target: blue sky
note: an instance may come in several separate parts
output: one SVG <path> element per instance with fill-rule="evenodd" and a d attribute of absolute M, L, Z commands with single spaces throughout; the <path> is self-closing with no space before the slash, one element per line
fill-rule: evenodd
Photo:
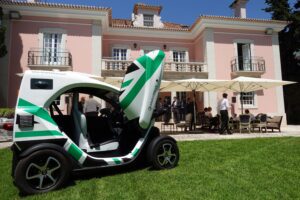
<path fill-rule="evenodd" d="M 160 5 L 164 7 L 161 13 L 162 21 L 172 22 L 177 23 L 189 25 L 193 24 L 197 17 L 201 15 L 209 15 L 232 16 L 234 12 L 228 7 L 234 0 L 45 0 L 48 2 L 55 2 L 71 4 L 92 5 L 104 7 L 108 7 L 112 8 L 112 12 L 113 18 L 121 18 L 130 19 L 134 4 L 138 2 L 143 3 L 154 5 Z M 265 0 L 249 0 L 247 7 L 247 18 L 253 18 L 268 19 L 272 16 L 261 9 L 266 8 Z"/>

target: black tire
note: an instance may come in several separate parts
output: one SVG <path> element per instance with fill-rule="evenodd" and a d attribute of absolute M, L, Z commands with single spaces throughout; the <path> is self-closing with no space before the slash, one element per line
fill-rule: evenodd
<path fill-rule="evenodd" d="M 15 152 L 13 152 L 12 164 L 11 175 L 13 177 L 15 172 L 16 166 L 18 162 L 18 158 Z"/>
<path fill-rule="evenodd" d="M 152 165 L 154 169 L 159 169 L 157 170 L 166 169 L 170 169 L 176 167 L 178 163 L 179 159 L 179 150 L 175 140 L 172 138 L 168 136 L 160 136 L 158 137 L 157 137 L 152 141 L 148 147 L 147 156 L 148 160 Z"/>
<path fill-rule="evenodd" d="M 69 161 L 64 155 L 57 151 L 49 149 L 44 149 L 35 152 L 26 157 L 22 158 L 18 163 L 15 170 L 15 174 L 14 178 L 16 185 L 20 190 L 23 194 L 33 194 L 42 193 L 54 190 L 62 187 L 69 177 L 71 169 L 71 166 Z"/>

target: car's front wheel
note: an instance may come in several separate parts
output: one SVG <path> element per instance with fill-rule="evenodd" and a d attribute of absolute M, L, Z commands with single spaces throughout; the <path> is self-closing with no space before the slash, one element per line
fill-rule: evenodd
<path fill-rule="evenodd" d="M 70 164 L 65 156 L 59 152 L 51 149 L 44 149 L 35 152 L 24 158 L 19 161 L 16 167 L 14 177 L 16 185 L 23 193 L 28 194 L 33 194 L 47 192 L 56 189 L 60 187 L 65 183 L 69 176 L 71 170 L 70 168 Z"/>
<path fill-rule="evenodd" d="M 159 136 L 152 141 L 149 146 L 148 149 L 147 155 L 148 159 L 151 163 L 155 169 L 169 169 L 173 168 L 178 165 L 179 157 L 179 150 L 175 140 L 168 136 Z"/>

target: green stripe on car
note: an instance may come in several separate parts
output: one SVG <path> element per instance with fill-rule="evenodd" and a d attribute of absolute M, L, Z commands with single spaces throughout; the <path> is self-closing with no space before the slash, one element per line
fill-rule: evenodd
<path fill-rule="evenodd" d="M 135 157 L 137 154 L 139 150 L 137 147 L 135 150 L 134 148 L 134 151 L 132 153 L 133 156 Z"/>
<path fill-rule="evenodd" d="M 43 131 L 27 131 L 15 132 L 15 136 L 16 138 L 31 137 L 35 137 L 52 136 L 62 136 L 64 135 L 60 132 L 55 130 L 47 130 Z"/>
<path fill-rule="evenodd" d="M 112 158 L 112 159 L 115 163 L 116 164 L 120 164 L 121 162 L 121 160 L 117 158 Z"/>
<path fill-rule="evenodd" d="M 141 76 L 137 82 L 129 92 L 127 96 L 120 102 L 121 107 L 122 107 L 124 111 L 131 103 L 138 94 L 145 84 L 152 76 L 159 67 L 161 65 L 162 61 L 163 60 L 157 58 L 160 58 L 162 55 L 162 59 L 164 57 L 162 53 L 160 52 L 154 61 L 150 58 L 148 56 L 144 56 L 136 60 L 140 63 L 141 67 L 142 65 L 145 69 L 145 71 Z M 151 66 L 146 68 L 147 64 Z"/>
<path fill-rule="evenodd" d="M 69 152 L 73 157 L 74 159 L 79 160 L 83 154 L 83 153 L 76 145 L 72 143 L 69 148 L 68 150 L 68 154 Z"/>
<path fill-rule="evenodd" d="M 20 98 L 18 102 L 18 108 L 22 108 L 25 111 L 32 114 L 37 116 L 55 125 L 57 125 L 46 110 L 43 108 L 33 104 L 21 98 Z"/>
<path fill-rule="evenodd" d="M 129 80 L 125 82 L 122 83 L 121 88 L 123 88 L 129 85 L 131 84 L 129 83 L 131 83 L 133 79 L 132 79 L 130 80 Z"/>

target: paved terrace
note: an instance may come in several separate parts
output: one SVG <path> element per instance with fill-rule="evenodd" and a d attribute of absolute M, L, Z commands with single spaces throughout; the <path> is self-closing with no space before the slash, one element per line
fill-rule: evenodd
<path fill-rule="evenodd" d="M 166 132 L 162 133 L 165 135 L 166 134 L 171 136 L 177 140 L 178 141 L 184 141 L 205 140 L 214 140 L 235 139 L 240 139 L 259 138 L 263 138 L 284 137 L 300 137 L 300 125 L 289 125 L 287 126 L 283 126 L 281 129 L 281 133 L 277 132 L 279 131 L 274 130 L 274 132 L 260 133 L 256 132 L 254 133 L 250 133 L 250 134 L 246 131 L 243 133 L 234 133 L 231 135 L 220 135 L 217 133 L 210 133 L 204 131 L 206 130 L 202 130 L 194 132 Z M 11 138 L 11 136 L 7 137 L 2 134 L 0 134 L 0 148 L 4 148 L 9 147 L 12 145 Z M 160 122 L 155 125 L 160 128 Z"/>
<path fill-rule="evenodd" d="M 234 133 L 231 135 L 220 135 L 217 133 L 206 133 L 208 132 L 199 133 L 195 132 L 195 133 L 191 132 L 185 133 L 180 133 L 169 134 L 173 137 L 178 141 L 184 141 L 205 140 L 213 140 L 234 139 L 241 139 L 258 138 L 262 138 L 283 137 L 300 137 L 300 126 L 295 126 L 287 125 L 289 126 L 282 127 L 282 129 L 280 133 L 278 131 L 274 130 L 274 132 L 260 133 L 258 131 L 249 134 L 247 130 L 242 133 Z"/>

